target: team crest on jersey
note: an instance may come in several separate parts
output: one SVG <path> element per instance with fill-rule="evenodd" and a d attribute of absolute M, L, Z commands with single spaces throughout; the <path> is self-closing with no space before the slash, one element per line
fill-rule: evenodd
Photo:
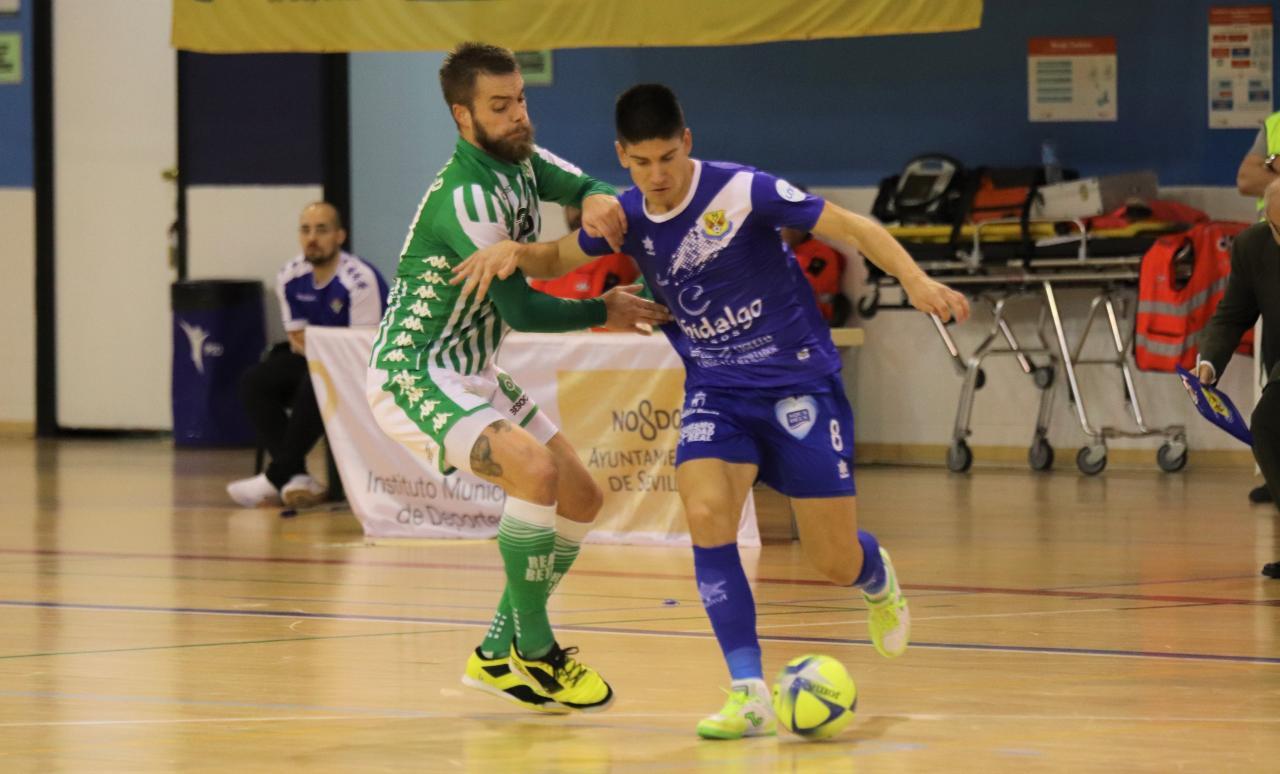
<path fill-rule="evenodd" d="M 341 299 L 335 298 L 331 300 L 329 305 L 334 314 L 338 314 L 342 311 L 343 307 L 343 303 Z"/>
<path fill-rule="evenodd" d="M 731 224 L 726 215 L 724 210 L 717 210 L 709 211 L 703 214 L 703 228 L 707 236 L 717 239 L 723 236 L 730 228 Z"/>

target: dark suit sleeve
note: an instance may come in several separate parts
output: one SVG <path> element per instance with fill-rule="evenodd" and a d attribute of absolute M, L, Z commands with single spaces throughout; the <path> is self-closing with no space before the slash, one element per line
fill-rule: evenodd
<path fill-rule="evenodd" d="M 1252 328 L 1259 316 L 1250 256 L 1255 240 L 1238 238 L 1232 243 L 1231 272 L 1224 296 L 1211 318 L 1199 335 L 1199 357 L 1212 365 L 1219 379 L 1225 368 L 1245 332 Z"/>

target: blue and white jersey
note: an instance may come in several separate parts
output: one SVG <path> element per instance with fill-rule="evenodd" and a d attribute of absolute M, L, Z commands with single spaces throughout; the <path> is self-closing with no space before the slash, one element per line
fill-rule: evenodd
<path fill-rule="evenodd" d="M 277 277 L 277 289 L 285 331 L 298 331 L 310 326 L 378 326 L 384 312 L 389 288 L 376 268 L 362 259 L 344 251 L 339 254 L 337 271 L 323 287 L 315 287 L 312 265 L 300 254 L 282 268 Z"/>
<path fill-rule="evenodd" d="M 824 199 L 806 194 L 782 179 L 743 165 L 695 160 L 692 182 L 686 199 L 669 212 L 658 215 L 647 213 L 642 192 L 634 187 L 619 196 L 629 224 L 623 251 L 635 259 L 656 299 L 667 306 L 676 319 L 662 328 L 686 366 L 686 391 L 700 387 L 789 387 L 840 371 L 840 360 L 810 285 L 778 230 L 784 226 L 810 231 L 826 206 Z M 580 233 L 579 244 L 591 256 L 613 252 L 605 241 Z"/>

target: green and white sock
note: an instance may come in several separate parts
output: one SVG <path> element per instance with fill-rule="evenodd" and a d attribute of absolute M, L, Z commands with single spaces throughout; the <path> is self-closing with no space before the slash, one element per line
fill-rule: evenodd
<path fill-rule="evenodd" d="M 577 522 L 557 515 L 556 524 L 555 550 L 552 575 L 548 590 L 548 596 L 553 593 L 560 582 L 578 557 L 583 540 L 592 527 L 592 523 Z"/>
<path fill-rule="evenodd" d="M 577 558 L 582 541 L 593 525 L 589 523 L 576 522 L 557 514 L 553 569 L 547 592 L 548 598 Z M 514 620 L 508 591 L 504 589 L 503 595 L 480 648 L 482 655 L 488 658 L 501 658 L 508 656 L 514 628 Z"/>
<path fill-rule="evenodd" d="M 503 597 L 510 603 L 516 641 L 521 653 L 530 658 L 537 658 L 548 652 L 554 642 L 546 607 L 547 591 L 554 570 L 556 504 L 541 505 L 508 497 L 498 531 L 498 545 L 506 569 L 507 587 Z"/>

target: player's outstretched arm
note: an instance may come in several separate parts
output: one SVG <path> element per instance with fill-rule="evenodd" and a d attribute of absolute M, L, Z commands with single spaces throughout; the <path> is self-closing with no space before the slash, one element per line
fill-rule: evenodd
<path fill-rule="evenodd" d="M 482 298 L 495 279 L 505 280 L 519 268 L 528 278 L 547 279 L 561 276 L 594 259 L 584 253 L 578 243 L 578 232 L 574 231 L 557 241 L 526 244 L 504 240 L 477 251 L 453 268 L 454 275 L 449 284 L 465 283 L 460 294 L 465 298 L 475 289 Z"/>
<path fill-rule="evenodd" d="M 621 252 L 627 228 L 627 220 L 624 210 L 616 196 L 601 194 L 594 194 L 584 197 L 582 207 L 582 229 L 591 237 L 605 239 L 615 252 Z"/>
<path fill-rule="evenodd" d="M 634 295 L 641 287 L 637 285 L 621 286 L 614 288 L 599 298 L 580 300 L 559 299 L 536 291 L 529 287 L 522 273 L 516 270 L 510 277 L 494 282 L 490 297 L 504 320 L 515 330 L 530 332 L 563 332 L 599 326 L 616 331 L 647 333 L 654 326 L 663 324 L 671 319 L 668 311 L 665 307 Z"/>
<path fill-rule="evenodd" d="M 954 316 L 957 321 L 965 321 L 969 315 L 969 304 L 964 296 L 927 276 L 898 242 L 884 227 L 872 220 L 827 202 L 817 222 L 812 229 L 813 233 L 826 240 L 854 247 L 875 264 L 900 282 L 913 306 L 923 312 L 936 315 L 945 322 Z"/>

